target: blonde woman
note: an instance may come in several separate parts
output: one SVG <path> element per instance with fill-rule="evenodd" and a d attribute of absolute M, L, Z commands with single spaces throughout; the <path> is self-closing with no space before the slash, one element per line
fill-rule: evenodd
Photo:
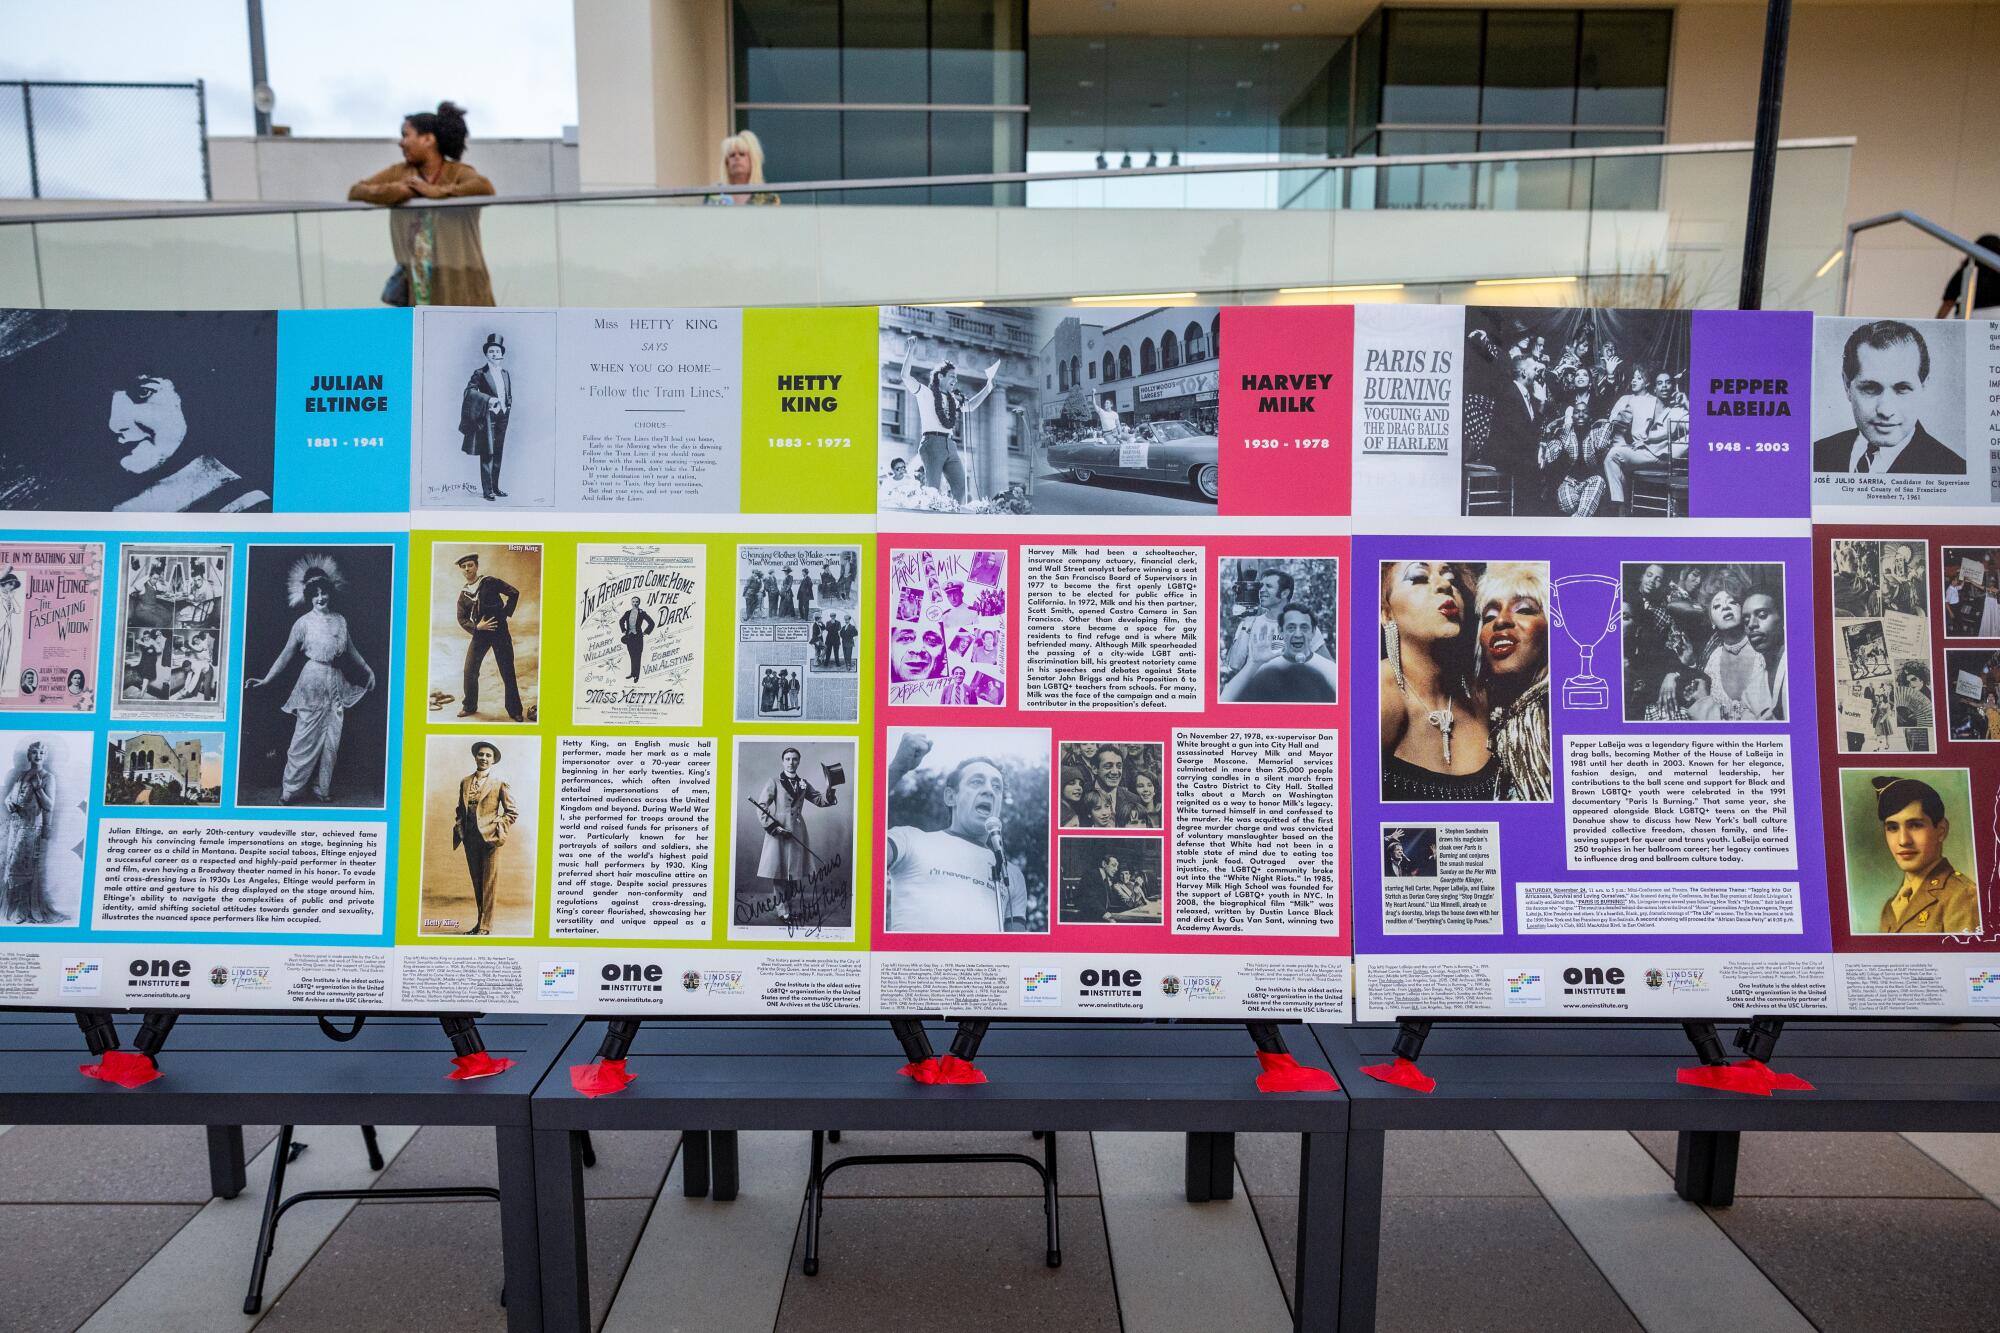
<path fill-rule="evenodd" d="M 721 140 L 720 155 L 722 174 L 720 184 L 731 186 L 762 185 L 766 183 L 764 174 L 765 156 L 761 142 L 754 132 L 746 129 Z M 767 190 L 747 193 L 720 193 L 707 195 L 705 203 L 712 205 L 740 205 L 777 206 L 780 202 L 778 195 Z"/>
<path fill-rule="evenodd" d="M 1551 720 L 1546 566 L 1531 561 L 1488 564 L 1478 580 L 1478 623 L 1475 682 L 1488 707 L 1489 744 L 1499 763 L 1498 800 L 1547 801 L 1552 798 Z"/>

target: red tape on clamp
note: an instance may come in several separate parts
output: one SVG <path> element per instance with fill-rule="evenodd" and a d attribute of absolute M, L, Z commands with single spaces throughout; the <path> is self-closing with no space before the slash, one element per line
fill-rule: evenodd
<path fill-rule="evenodd" d="M 1427 1094 L 1437 1087 L 1437 1080 L 1427 1075 L 1411 1060 L 1398 1056 L 1389 1064 L 1381 1064 L 1361 1067 L 1360 1072 L 1382 1082 Z"/>
<path fill-rule="evenodd" d="M 934 1080 L 935 1084 L 968 1085 L 984 1084 L 988 1082 L 987 1075 L 973 1064 L 952 1054 L 948 1053 L 938 1059 L 938 1070 Z"/>
<path fill-rule="evenodd" d="M 1687 1085 L 1760 1096 L 1769 1096 L 1775 1091 L 1815 1091 L 1814 1085 L 1796 1075 L 1774 1070 L 1759 1060 L 1745 1059 L 1725 1064 L 1679 1068 L 1676 1074 L 1677 1082 Z"/>
<path fill-rule="evenodd" d="M 614 1094 L 622 1091 L 636 1080 L 636 1076 L 628 1072 L 625 1059 L 595 1060 L 589 1063 L 570 1066 L 569 1071 L 572 1087 L 581 1094 L 590 1097 Z"/>
<path fill-rule="evenodd" d="M 930 1085 L 937 1082 L 939 1059 L 934 1055 L 921 1061 L 907 1063 L 896 1071 L 899 1075 L 907 1077 L 920 1084 Z"/>
<path fill-rule="evenodd" d="M 149 1055 L 119 1048 L 104 1052 L 98 1064 L 78 1066 L 84 1076 L 108 1082 L 127 1089 L 136 1088 L 164 1076 Z"/>
<path fill-rule="evenodd" d="M 1256 1085 L 1261 1092 L 1269 1093 L 1292 1092 L 1331 1092 L 1340 1090 L 1338 1082 L 1330 1072 L 1299 1064 L 1293 1055 L 1284 1052 L 1274 1053 L 1259 1051 L 1257 1055 L 1264 1072 L 1257 1077 Z"/>
<path fill-rule="evenodd" d="M 453 1057 L 451 1062 L 455 1069 L 445 1077 L 454 1081 L 472 1080 L 497 1075 L 514 1066 L 515 1061 L 510 1058 L 492 1056 L 490 1052 L 483 1050 L 472 1054 Z"/>

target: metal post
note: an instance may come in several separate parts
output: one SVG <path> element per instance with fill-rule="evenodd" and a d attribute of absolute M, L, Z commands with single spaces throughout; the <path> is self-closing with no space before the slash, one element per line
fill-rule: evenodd
<path fill-rule="evenodd" d="M 1777 146 L 1789 36 L 1791 0 L 1768 0 L 1768 5 L 1754 142 L 1739 302 L 1739 309 L 1761 309 L 1775 174 Z"/>
<path fill-rule="evenodd" d="M 261 0 L 247 0 L 249 50 L 251 65 L 253 100 L 257 90 L 268 84 L 263 14 Z M 258 137 L 267 137 L 272 133 L 271 111 L 258 106 L 255 110 L 255 131 Z"/>
<path fill-rule="evenodd" d="M 197 98 L 198 130 L 202 167 L 205 199 L 213 201 L 212 178 L 206 115 L 205 80 L 197 79 L 193 85 Z"/>
<path fill-rule="evenodd" d="M 32 102 L 32 85 L 24 80 L 20 85 L 22 99 L 24 126 L 32 198 L 40 198 L 38 160 Z"/>

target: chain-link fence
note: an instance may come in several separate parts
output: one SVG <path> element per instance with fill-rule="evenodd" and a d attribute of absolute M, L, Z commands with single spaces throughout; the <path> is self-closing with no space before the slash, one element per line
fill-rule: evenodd
<path fill-rule="evenodd" d="M 210 198 L 204 84 L 0 81 L 0 198 L 203 200 Z"/>

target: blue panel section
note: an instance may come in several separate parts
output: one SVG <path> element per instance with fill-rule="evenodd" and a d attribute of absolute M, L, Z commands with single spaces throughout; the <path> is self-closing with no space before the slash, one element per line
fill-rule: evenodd
<path fill-rule="evenodd" d="M 39 926 L 0 921 L 0 942 L 129 942 L 158 939 L 191 944 L 387 946 L 394 933 L 405 642 L 401 609 L 407 600 L 408 538 L 399 532 L 233 534 L 195 530 L 156 532 L 88 530 L 0 531 L 0 546 L 101 541 L 105 552 L 95 705 L 89 712 L 0 712 L 0 783 L 12 782 L 33 739 L 62 733 L 78 741 L 57 743 L 66 754 L 87 744 L 87 780 L 70 769 L 54 799 L 81 819 L 63 822 L 63 844 L 46 850 L 52 867 L 68 855 L 82 857 L 82 897 L 72 922 Z M 100 827 L 108 819 L 124 824 L 141 822 L 246 829 L 260 823 L 374 826 L 384 835 L 385 884 L 380 933 L 315 933 L 286 930 L 96 930 L 89 927 L 95 910 Z M 339 581 L 330 609 L 340 612 L 374 684 L 347 708 L 326 804 L 317 800 L 313 782 L 285 802 L 283 769 L 299 725 L 292 699 L 307 661 L 297 651 L 278 673 L 271 673 L 296 622 L 307 610 L 307 573 L 332 573 Z M 168 606 L 166 634 L 179 636 L 200 619 L 181 610 L 193 599 L 180 588 L 165 598 L 129 597 L 148 568 L 171 570 L 176 550 L 227 551 L 227 601 L 216 622 L 227 628 L 219 653 L 219 716 L 144 716 L 148 651 L 137 644 L 153 607 Z M 110 781 L 114 747 L 136 742 L 163 756 L 151 769 L 168 768 L 174 747 L 192 742 L 221 760 L 220 791 L 213 803 L 152 805 Z M 338 663 L 345 678 L 358 684 L 366 677 L 351 655 Z M 170 884 L 186 867 L 163 862 L 157 881 Z M 171 697 L 185 678 L 165 672 L 159 692 Z M 250 678 L 268 678 L 257 690 L 246 686 Z M 128 611 L 122 643 L 120 606 Z"/>
<path fill-rule="evenodd" d="M 409 504 L 412 336 L 412 311 L 387 309 L 280 311 L 275 435 L 276 509 L 280 512 L 403 512 Z"/>

